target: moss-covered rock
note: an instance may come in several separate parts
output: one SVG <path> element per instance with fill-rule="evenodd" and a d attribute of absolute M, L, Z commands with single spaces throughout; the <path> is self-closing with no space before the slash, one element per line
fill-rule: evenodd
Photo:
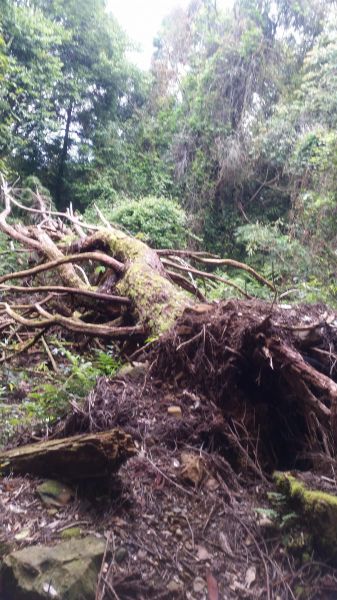
<path fill-rule="evenodd" d="M 44 503 L 48 506 L 52 506 L 61 507 L 69 503 L 75 493 L 73 489 L 63 483 L 53 480 L 45 480 L 44 482 L 37 486 L 36 490 Z"/>
<path fill-rule="evenodd" d="M 94 600 L 98 574 L 105 548 L 105 540 L 91 536 L 78 540 L 73 539 L 51 547 L 41 545 L 29 547 L 12 553 L 5 557 L 1 570 L 2 582 L 2 598 L 9 600 L 40 600 L 51 597 L 62 600 Z"/>
<path fill-rule="evenodd" d="M 292 511 L 296 511 L 305 529 L 311 534 L 314 547 L 325 559 L 335 563 L 337 562 L 337 495 L 316 489 L 311 489 L 307 483 L 300 479 L 300 474 L 276 472 L 274 478 L 278 489 L 287 499 L 289 506 Z"/>

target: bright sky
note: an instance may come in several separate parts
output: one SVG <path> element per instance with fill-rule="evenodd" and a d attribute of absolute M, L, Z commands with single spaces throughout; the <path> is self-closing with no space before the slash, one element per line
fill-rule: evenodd
<path fill-rule="evenodd" d="M 149 68 L 153 48 L 152 43 L 154 38 L 158 32 L 163 18 L 167 15 L 177 6 L 187 6 L 190 0 L 107 0 L 107 7 L 116 18 L 129 37 L 141 47 L 141 52 L 131 57 L 133 61 L 143 68 Z M 219 5 L 229 4 L 230 0 L 220 0 Z"/>
<path fill-rule="evenodd" d="M 184 6 L 188 5 L 188 0 L 107 0 L 107 7 L 116 18 L 121 26 L 127 33 L 130 39 L 139 44 L 141 52 L 132 56 L 132 58 L 141 68 L 149 68 L 153 48 L 152 43 L 154 38 L 158 32 L 163 18 L 173 10 L 177 5 Z"/>

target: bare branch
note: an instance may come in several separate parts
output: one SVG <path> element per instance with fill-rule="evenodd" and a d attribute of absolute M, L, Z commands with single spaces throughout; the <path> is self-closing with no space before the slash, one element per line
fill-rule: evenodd
<path fill-rule="evenodd" d="M 0 214 L 0 229 L 6 234 L 13 239 L 22 243 L 31 248 L 41 251 L 41 247 L 39 242 L 35 240 L 21 232 L 19 232 L 12 226 L 7 223 L 7 219 L 10 214 L 11 210 L 11 201 L 10 190 L 6 182 L 0 173 L 1 181 L 1 190 L 5 205 L 5 209 Z"/>
<path fill-rule="evenodd" d="M 17 357 L 22 354 L 34 345 L 35 345 L 38 340 L 42 337 L 43 337 L 47 329 L 48 328 L 43 328 L 42 330 L 37 333 L 34 337 L 29 339 L 21 348 L 11 354 L 7 356 L 4 353 L 3 355 L 0 359 L 0 364 L 12 360 L 12 359 Z"/>
<path fill-rule="evenodd" d="M 168 270 L 166 272 L 174 282 L 187 291 L 193 294 L 200 300 L 203 302 L 207 302 L 206 298 L 198 288 L 197 286 L 196 286 L 190 281 L 181 275 L 172 271 Z"/>
<path fill-rule="evenodd" d="M 241 294 L 248 299 L 252 297 L 239 286 L 230 280 L 214 274 L 201 271 L 191 267 L 186 267 L 175 263 L 167 259 L 163 259 L 162 262 L 166 265 L 174 268 L 178 270 L 191 273 L 201 278 L 206 279 L 218 281 L 224 283 L 229 286 L 235 288 Z"/>
<path fill-rule="evenodd" d="M 86 296 L 114 304 L 130 305 L 131 303 L 130 299 L 125 296 L 116 296 L 104 293 L 97 292 L 90 290 L 81 289 L 62 286 L 35 286 L 29 287 L 10 285 L 0 285 L 0 289 L 11 292 L 12 291 L 27 294 L 46 292 L 56 292 L 62 294 L 68 294 L 82 296 Z"/>
<path fill-rule="evenodd" d="M 12 279 L 19 279 L 34 275 L 57 267 L 63 264 L 87 260 L 93 260 L 102 263 L 116 271 L 118 273 L 122 273 L 126 270 L 124 264 L 109 256 L 101 252 L 86 252 L 86 253 L 64 256 L 56 260 L 45 263 L 32 268 L 21 271 L 10 273 L 0 277 L 0 284 Z"/>
<path fill-rule="evenodd" d="M 163 250 L 157 250 L 157 254 L 161 257 L 172 257 L 176 256 L 190 258 L 198 262 L 211 266 L 228 266 L 246 271 L 258 281 L 262 284 L 267 286 L 273 291 L 275 291 L 275 287 L 273 283 L 269 281 L 247 264 L 231 259 L 222 259 L 215 255 L 204 252 L 197 252 L 185 250 L 173 250 L 165 249 Z M 194 271 L 190 270 L 191 274 Z"/>
<path fill-rule="evenodd" d="M 6 313 L 14 320 L 29 328 L 43 328 L 55 325 L 60 325 L 71 331 L 85 334 L 96 337 L 110 337 L 118 338 L 135 335 L 144 335 L 145 331 L 143 327 L 139 326 L 129 327 L 111 327 L 107 325 L 103 325 L 87 323 L 58 314 L 54 315 L 46 311 L 36 304 L 37 311 L 45 318 L 43 319 L 27 319 L 16 312 L 6 303 Z"/>
<path fill-rule="evenodd" d="M 68 220 L 72 223 L 77 225 L 83 228 L 93 231 L 99 231 L 100 227 L 80 221 L 79 219 L 69 212 L 65 213 L 56 211 L 48 211 L 48 215 L 63 218 Z M 43 213 L 41 210 L 28 207 L 18 202 L 15 198 L 11 197 L 11 202 L 20 209 L 30 213 L 43 215 Z"/>
<path fill-rule="evenodd" d="M 267 286 L 270 289 L 275 292 L 275 285 L 271 282 L 265 278 L 251 267 L 244 263 L 235 260 L 229 259 L 220 259 L 198 258 L 199 262 L 211 266 L 229 266 L 238 269 L 243 270 L 248 273 L 252 276 L 258 281 L 262 284 Z"/>

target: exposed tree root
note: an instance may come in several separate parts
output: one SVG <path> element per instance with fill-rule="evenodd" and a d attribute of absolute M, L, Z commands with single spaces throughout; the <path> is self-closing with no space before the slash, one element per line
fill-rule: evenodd
<path fill-rule="evenodd" d="M 221 408 L 224 416 L 222 445 L 241 468 L 245 464 L 250 471 L 261 475 L 276 468 L 293 468 L 305 461 L 304 457 L 325 456 L 327 462 L 336 456 L 336 412 L 337 398 L 336 369 L 328 370 L 326 360 L 337 346 L 337 334 L 333 325 L 324 320 L 324 310 L 320 307 L 299 307 L 290 312 L 276 306 L 271 314 L 267 303 L 252 301 L 230 301 L 200 314 L 187 309 L 172 331 L 159 341 L 151 351 L 149 359 L 152 363 L 152 375 L 174 382 L 175 386 L 204 394 Z M 316 319 L 320 312 L 323 318 Z M 306 322 L 310 318 L 311 326 Z"/>
<path fill-rule="evenodd" d="M 34 194 L 37 208 L 24 206 L 17 198 L 18 192 L 11 189 L 2 179 L 2 196 L 5 207 L 0 216 L 0 229 L 13 240 L 36 253 L 34 259 L 40 263 L 35 266 L 0 277 L 0 285 L 5 295 L 5 311 L 10 318 L 7 323 L 17 322 L 30 329 L 39 328 L 51 325 L 59 325 L 70 331 L 101 337 L 124 337 L 133 332 L 143 332 L 144 337 L 160 335 L 171 327 L 187 306 L 192 306 L 197 300 L 206 301 L 205 296 L 199 289 L 193 277 L 206 280 L 220 281 L 234 288 L 245 297 L 250 296 L 233 282 L 216 274 L 198 269 L 182 260 L 184 256 L 211 267 L 222 265 L 241 269 L 274 291 L 273 285 L 248 266 L 229 259 L 221 259 L 208 253 L 175 250 L 156 252 L 140 241 L 129 236 L 112 226 L 100 215 L 104 227 L 91 226 L 81 221 L 70 208 L 66 213 L 54 212 L 48 209 L 44 200 L 39 193 Z M 44 319 L 27 319 L 18 302 L 13 301 L 13 295 L 27 293 L 25 286 L 12 285 L 4 286 L 7 281 L 23 279 L 37 296 L 34 300 L 34 309 Z M 41 310 L 41 295 L 50 291 L 63 292 L 72 298 L 68 314 L 59 314 L 55 307 L 52 313 Z M 8 219 L 14 206 L 35 216 L 35 225 L 26 226 L 9 224 Z M 95 260 L 108 271 L 98 286 L 91 264 Z M 119 334 L 109 323 L 112 313 L 115 318 L 118 305 L 121 318 Z M 62 242 L 64 235 L 70 236 L 75 233 L 80 239 L 68 248 Z M 96 323 L 90 323 L 83 311 L 95 307 Z M 109 297 L 114 305 L 113 310 L 107 307 Z M 38 284 L 32 285 L 32 279 L 40 277 Z M 86 237 L 84 229 L 95 232 Z M 97 306 L 96 300 L 107 301 Z M 78 266 L 79 261 L 84 263 L 84 268 Z M 50 277 L 53 270 L 53 279 L 50 285 Z M 70 315 L 75 308 L 76 316 Z M 181 270 L 188 275 L 183 276 Z"/>

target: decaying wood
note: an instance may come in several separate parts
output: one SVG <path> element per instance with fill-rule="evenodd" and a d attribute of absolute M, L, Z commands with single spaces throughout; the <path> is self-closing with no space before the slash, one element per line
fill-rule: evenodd
<path fill-rule="evenodd" d="M 0 472 L 4 474 L 12 473 L 19 474 L 28 473 L 44 477 L 59 477 L 65 480 L 76 480 L 105 477 L 112 473 L 117 471 L 123 462 L 134 455 L 136 451 L 131 436 L 118 429 L 114 429 L 108 432 L 96 434 L 78 435 L 62 439 L 50 440 L 24 446 L 0 453 Z"/>

